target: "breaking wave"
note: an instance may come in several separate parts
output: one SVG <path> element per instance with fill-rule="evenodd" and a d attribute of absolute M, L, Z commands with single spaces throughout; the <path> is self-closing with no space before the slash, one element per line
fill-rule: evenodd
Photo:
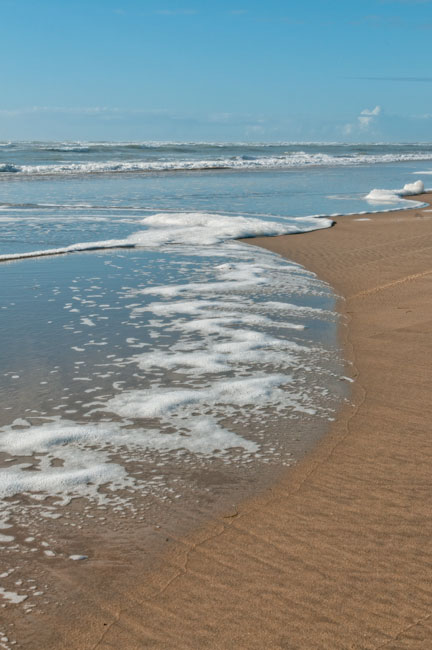
<path fill-rule="evenodd" d="M 36 175 L 63 175 L 86 174 L 166 172 L 218 170 L 230 169 L 237 170 L 300 168 L 317 166 L 336 167 L 432 160 L 432 152 L 416 152 L 406 153 L 400 152 L 372 154 L 357 154 L 334 155 L 320 152 L 314 153 L 299 151 L 279 155 L 255 156 L 247 154 L 228 156 L 215 157 L 207 159 L 185 158 L 148 160 L 121 160 L 77 162 L 56 162 L 45 164 L 17 164 L 13 162 L 0 163 L 0 173 L 5 175 L 14 174 L 27 176 Z M 79 152 L 86 153 L 86 147 L 52 148 L 49 151 Z"/>

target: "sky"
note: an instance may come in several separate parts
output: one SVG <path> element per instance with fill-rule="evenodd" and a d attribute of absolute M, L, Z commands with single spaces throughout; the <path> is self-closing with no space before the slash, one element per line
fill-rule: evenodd
<path fill-rule="evenodd" d="M 101 0 L 0 0 L 0 140 L 104 140 L 127 141 L 158 140 L 181 141 L 292 141 L 395 142 L 432 141 L 432 0 L 301 0 Z"/>

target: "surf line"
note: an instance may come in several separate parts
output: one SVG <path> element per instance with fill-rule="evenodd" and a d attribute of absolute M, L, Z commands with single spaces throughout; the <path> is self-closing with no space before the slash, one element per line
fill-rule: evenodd
<path fill-rule="evenodd" d="M 40 251 L 34 251 L 34 252 L 0 255 L 0 262 L 10 262 L 41 257 L 63 255 L 74 253 L 81 253 L 89 251 L 89 252 L 103 250 L 126 249 L 136 248 L 136 244 L 132 243 L 119 243 L 111 246 L 94 244 L 96 245 L 90 245 L 83 248 L 55 249 Z"/>

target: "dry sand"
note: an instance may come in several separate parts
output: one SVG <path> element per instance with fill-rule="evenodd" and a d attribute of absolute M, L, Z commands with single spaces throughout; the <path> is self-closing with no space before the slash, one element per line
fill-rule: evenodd
<path fill-rule="evenodd" d="M 66 633 L 53 629 L 44 643 L 36 647 L 133 650 L 138 648 L 287 649 L 315 650 L 360 649 L 432 649 L 432 412 L 430 400 L 432 381 L 432 209 L 417 209 L 369 216 L 370 221 L 354 216 L 340 218 L 334 228 L 301 235 L 247 240 L 299 262 L 331 284 L 342 298 L 339 309 L 349 317 L 347 358 L 353 360 L 353 403 L 345 408 L 329 433 L 302 462 L 272 489 L 174 545 L 159 570 L 147 577 L 139 575 L 120 593 L 101 593 L 79 620 L 67 620 L 62 611 L 50 623 Z M 432 202 L 432 194 L 421 198 Z"/>

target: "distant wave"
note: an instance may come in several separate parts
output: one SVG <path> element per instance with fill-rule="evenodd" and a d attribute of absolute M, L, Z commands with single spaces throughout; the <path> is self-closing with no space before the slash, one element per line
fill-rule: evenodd
<path fill-rule="evenodd" d="M 277 147 L 283 147 L 300 146 L 304 147 L 313 146 L 324 146 L 351 147 L 356 145 L 352 143 L 324 142 L 319 141 L 313 142 L 290 141 L 270 142 L 262 142 L 228 141 L 224 142 L 200 141 L 78 141 L 5 141 L 0 143 L 0 147 L 8 147 L 19 148 L 23 150 L 68 151 L 82 151 L 88 150 L 95 151 L 111 149 L 153 149 L 158 150 L 170 149 L 174 150 L 208 148 L 221 149 L 245 148 L 270 149 Z M 376 143 L 368 146 L 379 146 L 383 144 L 387 147 L 407 145 Z M 426 146 L 421 143 L 414 143 L 408 146 Z"/>
<path fill-rule="evenodd" d="M 17 165 L 15 165 L 8 163 L 2 163 L 4 164 L 0 164 L 0 172 L 11 173 L 17 173 L 21 171 L 21 167 Z"/>
<path fill-rule="evenodd" d="M 334 167 L 412 161 L 423 161 L 432 160 L 432 152 L 424 152 L 372 154 L 331 155 L 324 153 L 307 153 L 302 151 L 275 156 L 261 156 L 255 157 L 246 155 L 196 160 L 192 159 L 144 161 L 95 161 L 72 163 L 66 162 L 58 164 L 20 165 L 9 162 L 0 164 L 0 175 L 16 174 L 21 176 L 40 175 L 63 175 L 117 173 L 132 173 L 186 171 L 221 170 L 225 169 L 240 170 L 298 168 L 317 166 Z"/>

